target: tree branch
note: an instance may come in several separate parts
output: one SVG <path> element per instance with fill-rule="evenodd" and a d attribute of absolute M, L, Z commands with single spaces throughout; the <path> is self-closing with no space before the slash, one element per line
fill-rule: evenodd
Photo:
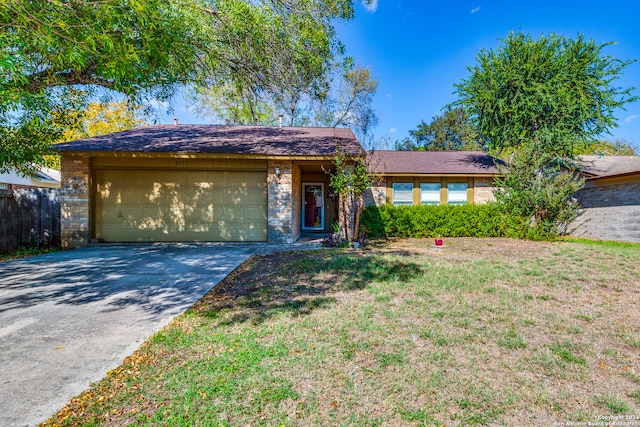
<path fill-rule="evenodd" d="M 88 66 L 81 70 L 75 69 L 60 71 L 55 71 L 51 69 L 47 69 L 27 76 L 27 82 L 22 85 L 22 88 L 32 92 L 38 92 L 44 89 L 57 86 L 76 85 L 95 85 L 111 89 L 115 89 L 115 84 L 113 80 L 105 78 L 96 74 L 96 65 L 91 62 Z M 126 94 L 130 91 L 122 90 Z"/>

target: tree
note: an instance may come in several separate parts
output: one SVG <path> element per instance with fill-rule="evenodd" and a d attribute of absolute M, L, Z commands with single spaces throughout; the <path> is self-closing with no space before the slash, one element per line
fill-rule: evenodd
<path fill-rule="evenodd" d="M 370 68 L 353 64 L 351 58 L 347 58 L 342 67 L 336 67 L 331 80 L 332 84 L 328 93 L 323 97 L 311 100 L 309 108 L 311 116 L 310 121 L 314 126 L 348 127 L 353 130 L 362 145 L 371 145 L 372 131 L 378 124 L 378 116 L 372 105 L 373 100 L 378 88 L 378 82 L 373 78 Z"/>
<path fill-rule="evenodd" d="M 552 34 L 533 40 L 528 34 L 512 32 L 496 50 L 482 50 L 477 57 L 477 65 L 468 68 L 471 75 L 455 86 L 459 99 L 453 105 L 465 108 L 483 136 L 492 152 L 505 158 L 506 164 L 496 197 L 510 213 L 526 218 L 530 229 L 527 233 L 557 234 L 563 231 L 563 227 L 574 219 L 577 212 L 572 196 L 583 183 L 573 172 L 578 166 L 573 162 L 577 146 L 592 146 L 598 136 L 616 125 L 615 110 L 636 99 L 631 90 L 617 87 L 612 84 L 632 61 L 623 61 L 602 54 L 602 50 L 611 43 L 598 44 L 579 35 L 575 40 Z"/>
<path fill-rule="evenodd" d="M 282 87 L 291 80 L 280 76 L 300 77 L 302 81 L 320 81 L 334 55 L 343 51 L 333 27 L 334 19 L 351 19 L 353 15 L 353 0 L 177 0 L 103 0 L 99 1 L 79 0 L 35 2 L 6 0 L 0 7 L 0 167 L 41 161 L 47 148 L 65 129 L 58 118 L 68 111 L 80 111 L 91 101 L 117 93 L 126 95 L 131 101 L 146 104 L 156 99 L 169 100 L 180 85 L 201 84 L 220 86 L 228 83 L 258 90 L 271 87 Z M 299 89 L 299 85 L 290 85 L 292 93 Z"/>
<path fill-rule="evenodd" d="M 250 88 L 239 87 L 232 83 L 222 84 L 215 86 L 201 86 L 193 87 L 189 93 L 187 100 L 196 114 L 204 118 L 211 118 L 232 125 L 273 125 L 277 123 L 278 115 L 273 104 L 262 99 L 262 95 Z"/>
<path fill-rule="evenodd" d="M 638 98 L 631 93 L 633 88 L 626 89 L 614 86 L 615 80 L 619 78 L 625 68 L 634 61 L 624 61 L 602 54 L 603 49 L 613 43 L 599 44 L 580 35 L 573 39 L 554 34 L 544 35 L 535 40 L 530 35 L 512 32 L 496 50 L 481 50 L 477 57 L 477 65 L 468 68 L 471 75 L 454 86 L 459 99 L 453 105 L 465 108 L 483 136 L 487 138 L 489 148 L 495 152 L 507 151 L 534 144 L 540 152 L 572 157 L 575 145 L 593 143 L 597 136 L 617 126 L 614 112 L 625 104 Z"/>
<path fill-rule="evenodd" d="M 600 140 L 594 143 L 586 145 L 582 144 L 577 145 L 574 150 L 574 154 L 579 155 L 603 155 L 626 156 L 634 156 L 639 154 L 636 147 L 630 143 L 624 140 L 617 140 L 613 141 L 607 140 Z"/>
<path fill-rule="evenodd" d="M 82 111 L 70 110 L 56 113 L 53 119 L 53 123 L 61 123 L 60 127 L 64 129 L 55 143 L 64 142 L 131 129 L 147 124 L 147 115 L 144 108 L 137 104 L 130 104 L 124 101 L 119 102 L 113 101 L 106 104 L 96 103 L 91 103 Z M 60 169 L 60 155 L 51 153 L 43 156 L 42 165 L 56 169 Z"/>
<path fill-rule="evenodd" d="M 344 238 L 349 241 L 351 236 L 352 241 L 357 241 L 359 237 L 359 226 L 361 214 L 364 208 L 364 192 L 371 187 L 374 177 L 369 171 L 368 162 L 368 156 L 364 153 L 355 157 L 349 157 L 338 148 L 334 158 L 334 170 L 329 173 L 331 186 L 339 197 L 339 219 L 340 227 L 344 234 Z M 351 222 L 351 213 L 355 214 Z"/>
<path fill-rule="evenodd" d="M 106 104 L 94 103 L 90 103 L 83 112 L 73 111 L 69 112 L 69 116 L 73 116 L 75 121 L 75 125 L 66 129 L 63 133 L 61 142 L 68 141 L 132 129 L 147 124 L 142 107 L 136 104 L 129 104 L 126 102 L 117 102 L 113 101 Z"/>
<path fill-rule="evenodd" d="M 251 87 L 241 84 L 229 84 L 221 86 L 195 88 L 190 95 L 190 100 L 201 117 L 211 117 L 229 124 L 258 125 L 271 125 L 276 124 L 281 111 L 286 118 L 289 126 L 302 125 L 337 127 L 351 127 L 361 143 L 367 144 L 378 121 L 377 114 L 372 106 L 373 98 L 377 91 L 378 83 L 372 76 L 369 68 L 353 64 L 351 58 L 346 58 L 343 64 L 333 64 L 331 71 L 308 79 L 305 84 L 300 80 L 301 76 L 282 76 L 282 81 L 289 79 L 296 80 L 300 85 L 284 85 L 280 87 Z M 298 89 L 291 90 L 292 86 Z"/>
<path fill-rule="evenodd" d="M 466 151 L 483 150 L 483 144 L 482 139 L 474 123 L 471 122 L 469 117 L 465 110 L 459 107 L 455 108 L 450 107 L 441 115 L 433 117 L 431 122 L 428 124 L 423 121 L 417 126 L 417 129 L 409 131 L 410 137 L 396 143 L 396 149 L 404 151 Z"/>
<path fill-rule="evenodd" d="M 0 66 L 3 72 L 0 81 L 0 169 L 6 165 L 23 166 L 25 162 L 40 162 L 49 144 L 60 138 L 65 122 L 58 119 L 66 112 L 82 110 L 98 88 L 140 98 L 144 97 L 169 98 L 176 83 L 189 80 L 202 50 L 197 47 L 204 41 L 204 30 L 209 24 L 200 11 L 198 3 L 184 0 L 151 0 L 146 2 L 110 0 L 96 2 L 85 0 L 34 2 L 10 0 L 0 5 Z"/>
<path fill-rule="evenodd" d="M 496 188 L 494 195 L 496 199 L 510 216 L 517 221 L 521 221 L 521 237 L 528 238 L 544 238 L 566 233 L 572 221 L 577 217 L 580 207 L 574 195 L 583 186 L 583 180 L 577 177 L 571 166 L 550 155 L 536 151 L 530 145 L 520 150 L 516 151 L 507 157 L 506 165 L 498 165 L 501 175 L 495 179 Z"/>

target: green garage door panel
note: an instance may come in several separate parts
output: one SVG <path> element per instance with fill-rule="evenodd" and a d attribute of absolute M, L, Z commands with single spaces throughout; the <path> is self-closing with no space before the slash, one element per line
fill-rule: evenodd
<path fill-rule="evenodd" d="M 267 216 L 266 172 L 221 171 L 97 170 L 96 175 L 95 236 L 108 242 L 196 241 L 267 241 Z"/>

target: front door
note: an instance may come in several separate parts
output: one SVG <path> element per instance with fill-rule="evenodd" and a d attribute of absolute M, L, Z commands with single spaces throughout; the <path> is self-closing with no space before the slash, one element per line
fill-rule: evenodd
<path fill-rule="evenodd" d="M 324 230 L 324 184 L 320 183 L 303 183 L 303 211 L 302 226 L 303 230 Z"/>

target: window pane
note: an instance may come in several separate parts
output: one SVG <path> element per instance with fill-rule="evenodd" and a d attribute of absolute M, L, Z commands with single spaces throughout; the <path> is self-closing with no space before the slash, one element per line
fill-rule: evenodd
<path fill-rule="evenodd" d="M 413 183 L 393 183 L 393 205 L 413 205 Z"/>
<path fill-rule="evenodd" d="M 440 204 L 440 187 L 441 187 L 440 183 L 420 183 L 421 195 L 421 204 L 425 204 L 438 205 Z"/>
<path fill-rule="evenodd" d="M 467 183 L 448 183 L 448 204 L 467 204 Z"/>

